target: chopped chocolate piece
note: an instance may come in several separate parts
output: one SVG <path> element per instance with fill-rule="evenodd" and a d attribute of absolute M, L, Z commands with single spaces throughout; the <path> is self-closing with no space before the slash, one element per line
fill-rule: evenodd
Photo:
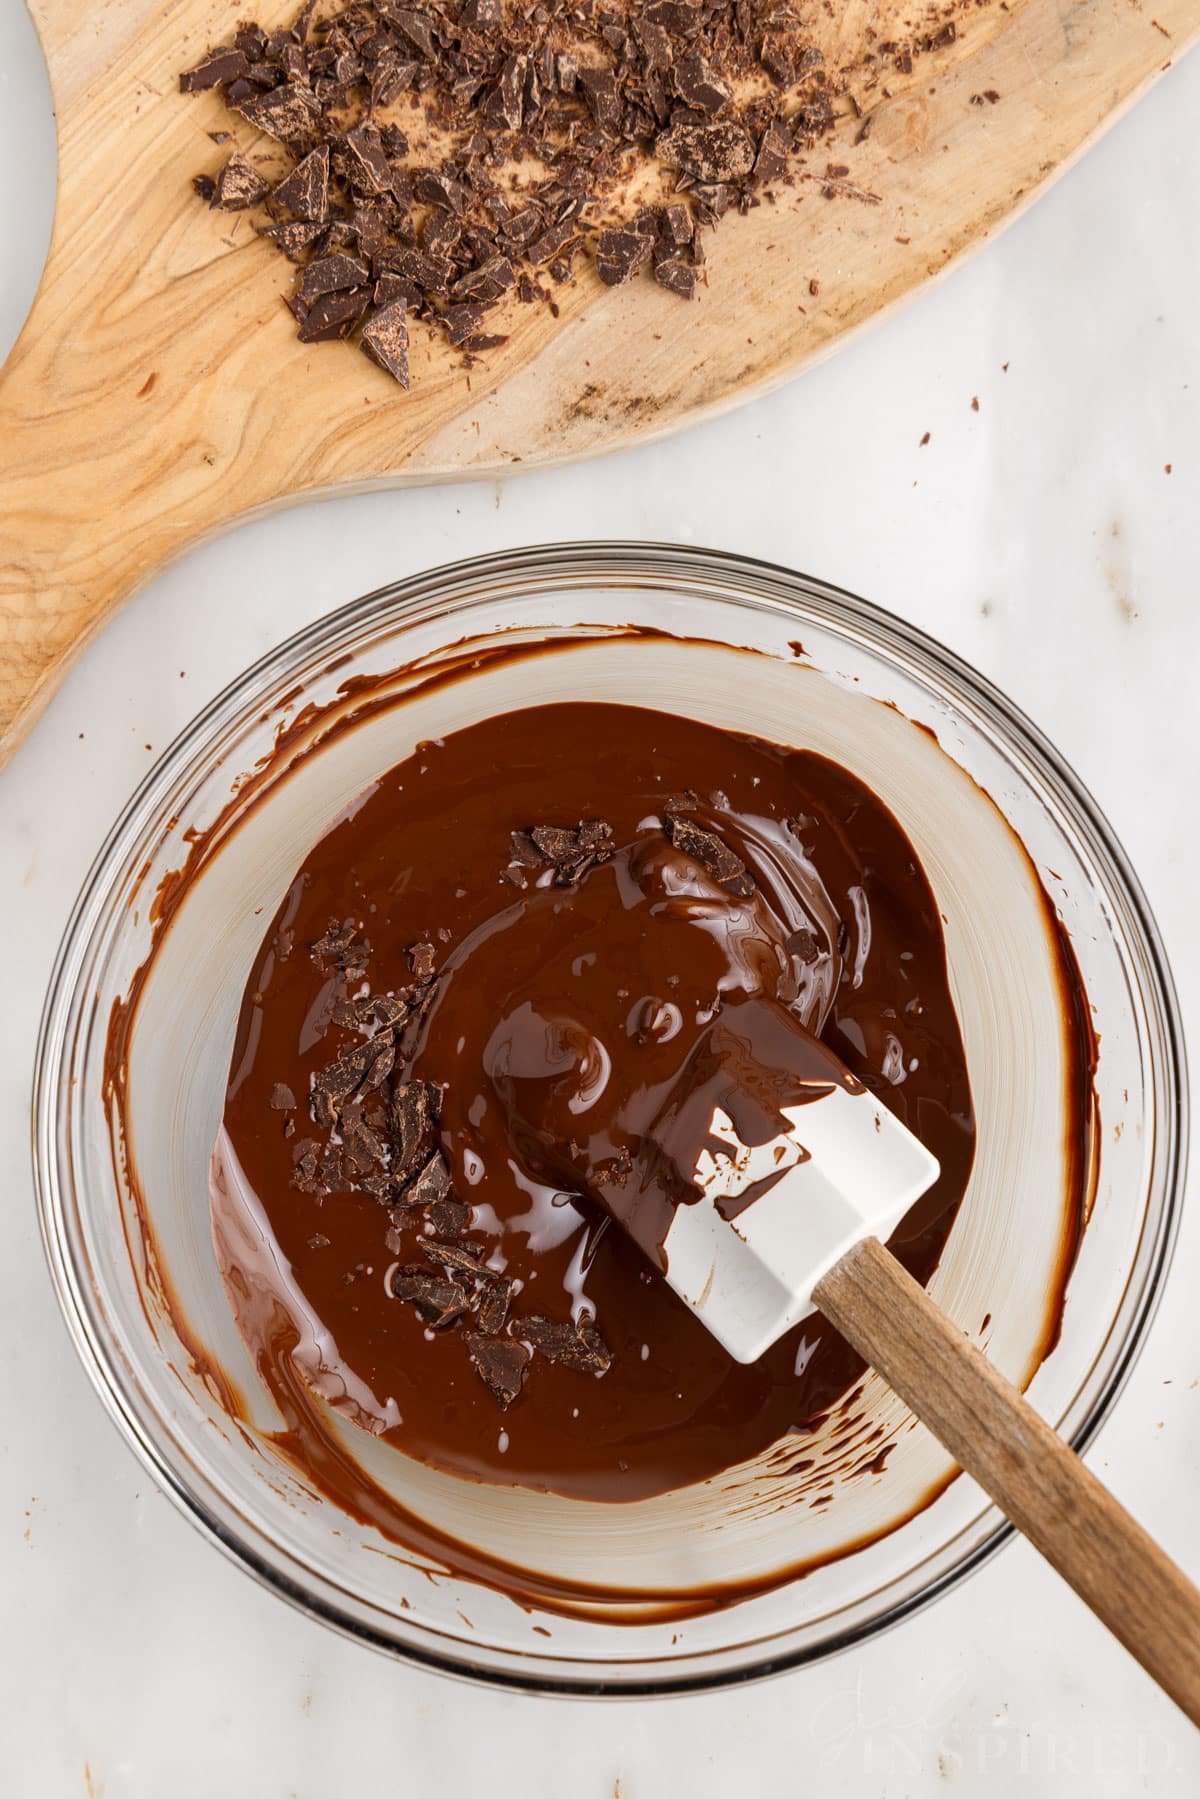
<path fill-rule="evenodd" d="M 616 133 L 620 127 L 621 115 L 621 97 L 615 76 L 610 70 L 584 68 L 579 71 L 578 81 L 598 126 L 602 129 Z"/>
<path fill-rule="evenodd" d="M 544 264 L 556 256 L 579 235 L 577 228 L 572 220 L 568 220 L 552 227 L 536 239 L 526 250 L 527 259 L 536 265 Z"/>
<path fill-rule="evenodd" d="M 459 14 L 459 24 L 475 29 L 489 29 L 503 22 L 503 7 L 502 0 L 465 0 Z"/>
<path fill-rule="evenodd" d="M 750 173 L 755 159 L 754 142 L 743 126 L 730 122 L 703 126 L 682 124 L 671 127 L 656 140 L 655 150 L 660 160 L 704 182 L 723 182 L 735 180 Z"/>
<path fill-rule="evenodd" d="M 672 67 L 672 76 L 677 93 L 685 105 L 711 115 L 718 113 L 732 99 L 732 89 L 717 76 L 709 63 L 698 52 L 693 51 L 679 59 Z"/>
<path fill-rule="evenodd" d="M 323 972 L 333 969 L 349 975 L 364 971 L 371 951 L 369 943 L 359 936 L 357 927 L 350 922 L 340 926 L 332 921 L 323 936 L 309 948 L 312 959 Z"/>
<path fill-rule="evenodd" d="M 179 78 L 180 93 L 187 93 L 207 90 L 219 85 L 227 85 L 247 75 L 248 65 L 246 56 L 238 49 L 220 49 L 210 53 L 194 68 L 181 74 Z"/>
<path fill-rule="evenodd" d="M 674 814 L 668 814 L 664 829 L 673 846 L 690 856 L 707 868 L 719 885 L 737 897 L 745 897 L 754 891 L 754 882 L 740 858 L 715 834 L 703 829 L 687 818 Z"/>
<path fill-rule="evenodd" d="M 419 981 L 427 980 L 432 976 L 436 963 L 436 952 L 433 945 L 427 941 L 415 944 L 408 950 L 408 957 L 414 978 Z"/>
<path fill-rule="evenodd" d="M 820 940 L 811 929 L 801 928 L 792 933 L 785 941 L 785 949 L 796 956 L 805 964 L 810 964 L 816 961 L 820 954 Z"/>
<path fill-rule="evenodd" d="M 289 145 L 304 144 L 315 134 L 320 111 L 316 98 L 308 88 L 293 82 L 277 88 L 261 96 L 242 101 L 237 108 L 251 124 L 277 140 Z"/>
<path fill-rule="evenodd" d="M 272 202 L 292 213 L 297 220 L 312 222 L 325 222 L 329 211 L 329 182 L 330 162 L 328 144 L 321 144 L 298 162 L 289 174 L 273 189 Z"/>
<path fill-rule="evenodd" d="M 319 299 L 302 321 L 298 335 L 301 341 L 307 343 L 346 339 L 360 322 L 370 302 L 370 289 L 361 288 L 332 293 Z"/>
<path fill-rule="evenodd" d="M 314 1077 L 312 1087 L 312 1108 L 315 1122 L 328 1126 L 352 1094 L 364 1097 L 380 1087 L 391 1071 L 395 1056 L 395 1038 L 389 1033 L 381 1033 L 363 1043 L 354 1045 Z"/>
<path fill-rule="evenodd" d="M 324 294 L 363 286 L 369 278 L 369 267 L 358 258 L 343 252 L 336 252 L 311 261 L 304 270 L 297 287 L 299 298 L 309 306 Z"/>
<path fill-rule="evenodd" d="M 272 239 L 280 250 L 292 260 L 297 260 L 301 253 L 312 245 L 321 234 L 323 227 L 318 223 L 311 223 L 296 221 L 261 228 L 261 235 Z"/>
<path fill-rule="evenodd" d="M 192 186 L 198 197 L 210 205 L 215 195 L 216 185 L 212 177 L 206 174 L 200 174 L 193 178 Z"/>
<path fill-rule="evenodd" d="M 650 237 L 634 231 L 610 229 L 600 233 L 596 250 L 596 266 L 600 279 L 605 285 L 614 286 L 624 283 L 649 261 L 653 246 Z"/>
<path fill-rule="evenodd" d="M 664 208 L 661 215 L 662 235 L 667 242 L 677 247 L 682 247 L 691 243 L 694 235 L 694 224 L 688 207 L 683 202 L 675 202 Z"/>
<path fill-rule="evenodd" d="M 536 826 L 529 835 L 544 861 L 559 866 L 567 863 L 579 854 L 579 840 L 577 831 L 550 826 Z"/>
<path fill-rule="evenodd" d="M 453 1197 L 436 1199 L 428 1208 L 428 1216 L 436 1234 L 443 1238 L 455 1238 L 463 1235 L 471 1219 L 471 1208 Z"/>
<path fill-rule="evenodd" d="M 530 1354 L 519 1343 L 469 1331 L 463 1335 L 468 1355 L 479 1376 L 503 1410 L 507 1410 L 520 1393 Z"/>
<path fill-rule="evenodd" d="M 373 1169 L 384 1160 L 385 1148 L 383 1140 L 356 1114 L 347 1113 L 341 1120 L 342 1147 L 345 1160 L 354 1173 L 370 1175 Z"/>
<path fill-rule="evenodd" d="M 755 174 L 762 182 L 770 182 L 779 178 L 786 170 L 792 143 L 786 129 L 779 120 L 774 120 L 765 128 L 760 139 L 754 167 Z"/>
<path fill-rule="evenodd" d="M 388 1126 L 392 1144 L 392 1170 L 400 1181 L 408 1180 L 425 1163 L 434 1145 L 440 1102 L 440 1090 L 429 1081 L 413 1080 L 393 1088 L 388 1114 Z"/>
<path fill-rule="evenodd" d="M 496 255 L 461 277 L 452 290 L 456 299 L 472 299 L 487 303 L 497 300 L 515 284 L 516 277 L 511 263 L 507 256 Z"/>
<path fill-rule="evenodd" d="M 210 202 L 214 208 L 227 211 L 240 211 L 260 202 L 269 191 L 269 182 L 236 151 L 230 157 L 216 178 Z"/>
<path fill-rule="evenodd" d="M 371 122 L 364 122 L 346 133 L 345 143 L 354 161 L 354 177 L 365 185 L 370 192 L 383 193 L 390 191 L 393 178 L 392 167 L 384 150 L 378 129 Z"/>
<path fill-rule="evenodd" d="M 418 1242 L 418 1248 L 430 1259 L 459 1272 L 490 1280 L 493 1271 L 477 1256 L 460 1244 L 422 1237 Z"/>
<path fill-rule="evenodd" d="M 319 1176 L 319 1146 L 315 1140 L 307 1138 L 293 1144 L 293 1171 L 290 1184 L 299 1190 L 314 1193 L 322 1191 L 322 1183 Z"/>
<path fill-rule="evenodd" d="M 384 277 L 376 287 L 375 300 L 379 309 L 364 328 L 361 341 L 364 352 L 381 368 L 407 390 L 410 385 L 408 354 L 408 308 L 405 298 L 393 299 L 390 304 L 380 304 L 380 288 L 388 277 Z"/>
<path fill-rule="evenodd" d="M 483 1290 L 478 1309 L 478 1319 L 480 1330 L 488 1335 L 498 1335 L 504 1328 L 512 1295 L 513 1283 L 509 1277 L 501 1276 L 492 1280 Z"/>
<path fill-rule="evenodd" d="M 429 58 L 434 55 L 435 47 L 432 23 L 424 13 L 413 10 L 388 6 L 386 16 L 421 56 Z"/>
<path fill-rule="evenodd" d="M 611 1365 L 612 1357 L 603 1340 L 590 1322 L 585 1321 L 577 1326 L 571 1322 L 535 1316 L 516 1319 L 510 1327 L 511 1333 L 526 1341 L 549 1360 L 580 1372 L 604 1374 Z"/>
<path fill-rule="evenodd" d="M 292 1089 L 285 1084 L 276 1082 L 272 1088 L 269 1103 L 273 1110 L 287 1110 L 295 1108 L 296 1100 Z"/>
<path fill-rule="evenodd" d="M 513 861 L 524 867 L 538 868 L 546 866 L 546 858 L 538 847 L 529 831 L 517 830 L 510 833 L 510 839 Z"/>
<path fill-rule="evenodd" d="M 415 1207 L 431 1206 L 444 1199 L 450 1191 L 451 1179 L 447 1164 L 440 1150 L 435 1150 L 404 1194 L 405 1203 Z"/>
<path fill-rule="evenodd" d="M 388 1288 L 392 1296 L 412 1304 L 426 1321 L 436 1329 L 444 1328 L 462 1318 L 470 1309 L 472 1301 L 471 1291 L 466 1283 L 452 1275 L 418 1265 L 409 1265 L 393 1271 Z"/>

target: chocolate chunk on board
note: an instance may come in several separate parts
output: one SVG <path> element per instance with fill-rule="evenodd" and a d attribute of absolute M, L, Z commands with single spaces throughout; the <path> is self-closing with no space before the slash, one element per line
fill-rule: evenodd
<path fill-rule="evenodd" d="M 405 298 L 398 298 L 379 308 L 363 329 L 362 348 L 369 358 L 406 390 L 410 387 L 408 308 Z M 377 305 L 383 280 L 376 288 Z"/>
<path fill-rule="evenodd" d="M 699 827 L 691 820 L 676 814 L 667 814 L 664 831 L 674 846 L 706 867 L 718 884 L 737 897 L 746 897 L 754 891 L 754 882 L 741 859 L 715 834 Z"/>
<path fill-rule="evenodd" d="M 236 151 L 230 157 L 215 180 L 210 204 L 216 209 L 227 211 L 245 210 L 261 201 L 269 191 L 269 182 Z"/>
<path fill-rule="evenodd" d="M 635 231 L 610 229 L 600 233 L 596 249 L 596 268 L 601 281 L 608 286 L 621 285 L 639 271 L 650 260 L 653 244 L 649 237 Z"/>
<path fill-rule="evenodd" d="M 321 144 L 298 162 L 288 175 L 272 191 L 272 202 L 293 214 L 295 220 L 310 223 L 324 223 L 329 214 L 329 185 L 330 161 L 328 144 Z"/>
<path fill-rule="evenodd" d="M 529 1359 L 528 1351 L 518 1342 L 469 1331 L 464 1337 L 468 1355 L 480 1378 L 503 1410 L 507 1410 L 520 1393 Z"/>
<path fill-rule="evenodd" d="M 542 1316 L 517 1318 L 510 1327 L 511 1333 L 524 1340 L 550 1361 L 584 1373 L 604 1374 L 611 1365 L 611 1353 L 593 1325 L 585 1321 L 578 1326 L 568 1321 L 553 1320 Z"/>

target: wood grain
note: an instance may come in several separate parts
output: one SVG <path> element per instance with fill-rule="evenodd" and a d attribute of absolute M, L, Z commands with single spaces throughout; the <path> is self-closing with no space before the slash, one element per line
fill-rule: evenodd
<path fill-rule="evenodd" d="M 515 307 L 509 343 L 466 376 L 441 345 L 421 336 L 413 349 L 414 392 L 404 396 L 351 346 L 300 346 L 280 301 L 289 270 L 242 216 L 205 213 L 190 195 L 190 176 L 217 160 L 204 132 L 222 121 L 217 99 L 181 100 L 176 72 L 229 29 L 228 0 L 34 0 L 34 17 L 46 51 L 59 125 L 59 201 L 46 271 L 32 314 L 0 380 L 0 762 L 36 716 L 74 656 L 126 596 L 192 545 L 240 519 L 305 497 L 392 483 L 439 481 L 585 457 L 663 434 L 761 392 L 823 356 L 989 236 L 1035 194 L 1191 40 L 1200 26 L 1200 0 L 1155 0 L 1154 19 L 1131 0 L 1038 0 L 982 8 L 936 65 L 926 58 L 874 108 L 872 135 L 855 154 L 854 180 L 880 196 L 879 205 L 821 198 L 819 183 L 803 177 L 779 204 L 727 222 L 711 246 L 711 284 L 689 310 L 647 281 L 610 294 L 589 278 L 562 292 L 562 316 Z M 868 15 L 885 28 L 901 0 L 854 0 L 835 20 L 847 41 Z M 255 8 L 268 24 L 294 12 L 294 0 Z M 999 91 L 997 105 L 971 105 L 972 93 Z"/>
<path fill-rule="evenodd" d="M 874 1367 L 1194 1723 L 1200 1726 L 1200 1592 L 1018 1392 L 938 1309 L 923 1290 L 876 1239 L 867 1239 L 846 1255 L 816 1287 L 813 1298 L 834 1325 Z"/>

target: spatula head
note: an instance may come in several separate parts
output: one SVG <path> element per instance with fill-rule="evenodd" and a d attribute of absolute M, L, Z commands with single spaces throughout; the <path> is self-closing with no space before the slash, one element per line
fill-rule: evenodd
<path fill-rule="evenodd" d="M 701 1198 L 676 1207 L 663 1247 L 666 1280 L 736 1360 L 750 1363 L 762 1355 L 785 1331 L 813 1310 L 812 1289 L 845 1252 L 866 1236 L 885 1238 L 940 1173 L 938 1161 L 881 1102 L 863 1088 L 834 1087 L 802 1104 L 780 1109 L 789 1129 L 773 1141 L 752 1147 L 740 1143 L 727 1113 L 717 1108 L 713 1118 L 713 1146 L 702 1151 L 694 1176 Z"/>

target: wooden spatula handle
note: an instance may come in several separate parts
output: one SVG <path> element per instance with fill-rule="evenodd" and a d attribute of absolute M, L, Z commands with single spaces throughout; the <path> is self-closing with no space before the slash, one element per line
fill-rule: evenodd
<path fill-rule="evenodd" d="M 813 1296 L 827 1318 L 874 1367 L 1194 1723 L 1200 1725 L 1200 1592 L 1021 1395 L 938 1309 L 926 1293 L 877 1240 L 867 1239 L 846 1255 L 818 1285 Z"/>

